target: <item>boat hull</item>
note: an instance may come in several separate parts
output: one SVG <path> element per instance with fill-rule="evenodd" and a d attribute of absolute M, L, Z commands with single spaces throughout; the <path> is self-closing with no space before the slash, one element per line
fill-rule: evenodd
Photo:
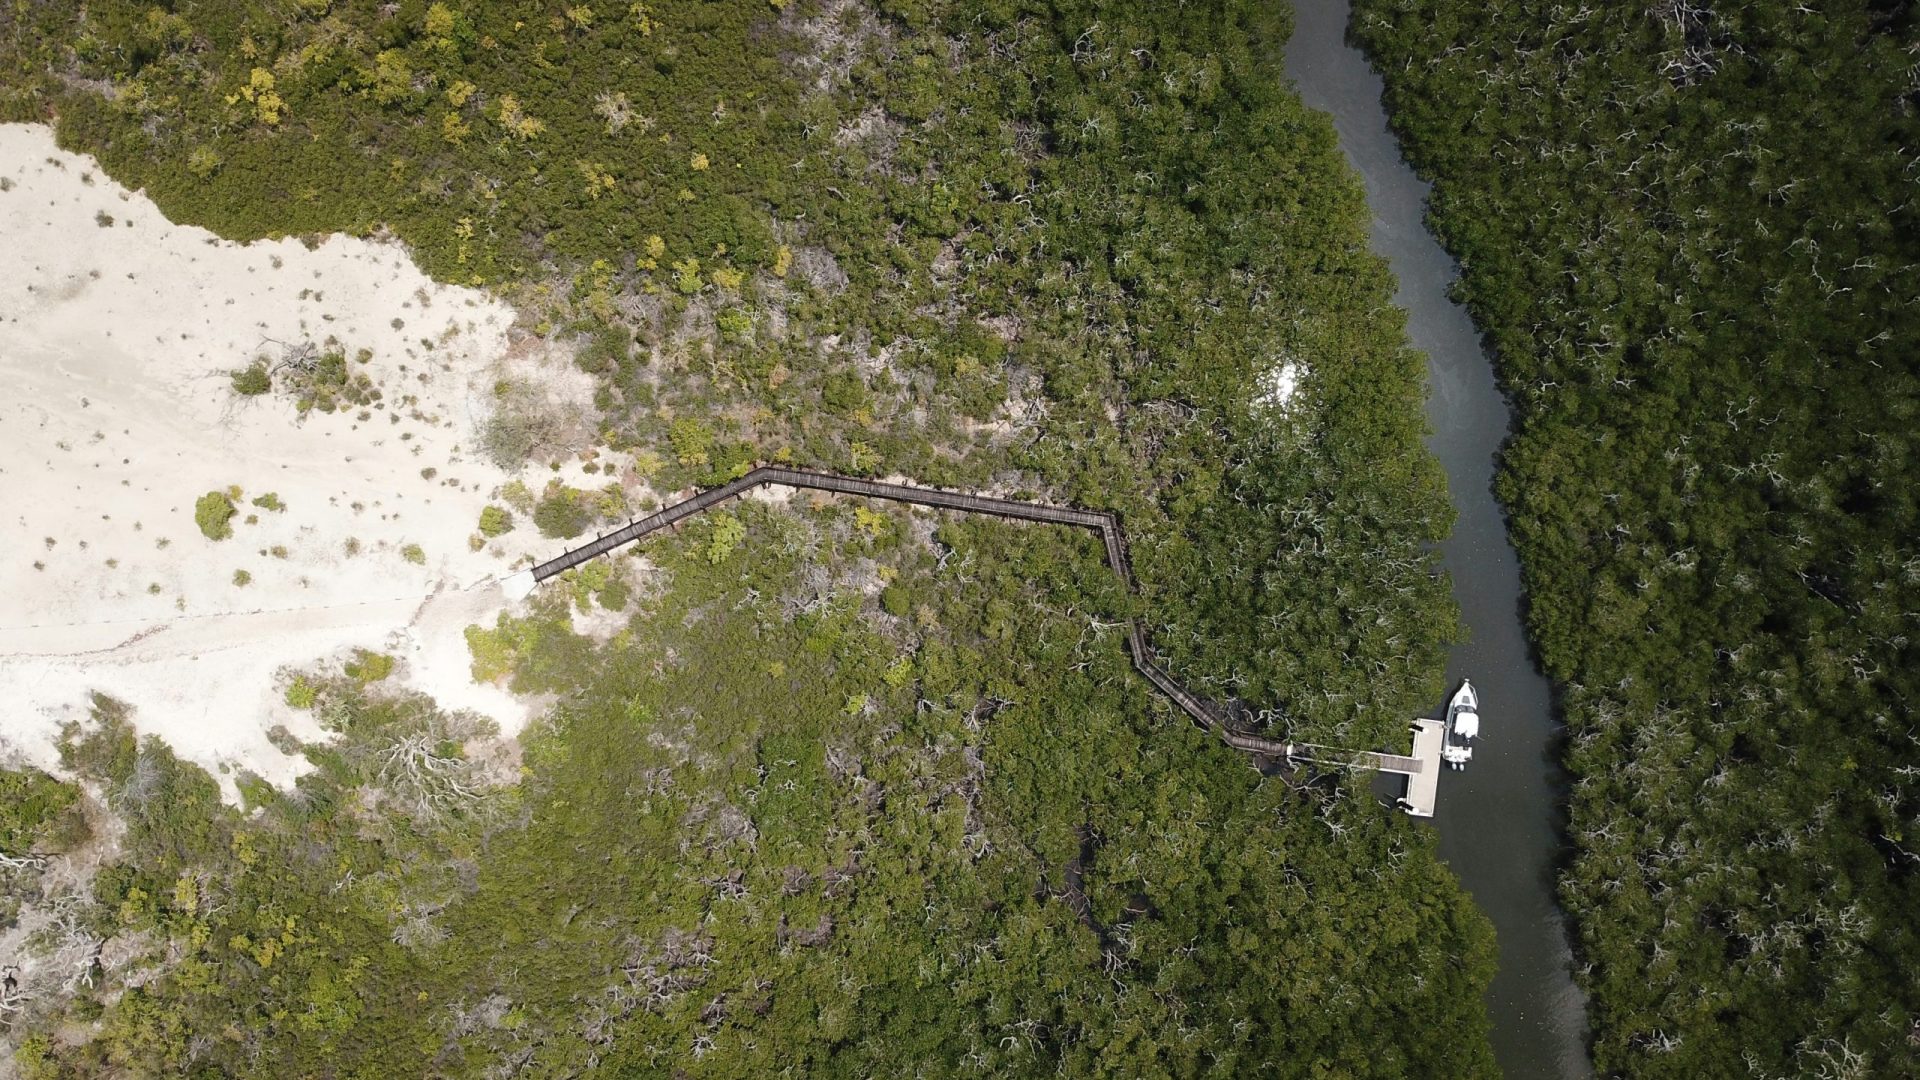
<path fill-rule="evenodd" d="M 1453 769 L 1462 770 L 1473 757 L 1471 742 L 1478 734 L 1478 698 L 1470 680 L 1463 680 L 1462 685 L 1450 700 L 1447 713 L 1445 737 L 1441 757 Z"/>

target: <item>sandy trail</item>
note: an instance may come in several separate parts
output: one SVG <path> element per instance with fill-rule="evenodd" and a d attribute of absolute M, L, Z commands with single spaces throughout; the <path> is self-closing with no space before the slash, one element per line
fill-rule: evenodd
<path fill-rule="evenodd" d="M 0 681 L 0 747 L 51 764 L 60 723 L 84 714 L 88 691 L 104 691 L 133 705 L 136 726 L 220 773 L 230 793 L 234 767 L 285 783 L 305 764 L 272 748 L 264 733 L 276 724 L 313 738 L 312 717 L 284 705 L 281 669 L 335 661 L 361 646 L 399 657 L 399 677 L 451 707 L 474 709 L 517 731 L 527 707 L 500 689 L 472 684 L 461 630 L 510 606 L 496 583 L 529 556 L 553 553 L 528 523 L 475 551 L 470 546 L 480 511 L 508 477 L 472 452 L 499 380 L 506 375 L 572 401 L 592 393 L 588 378 L 540 348 L 508 348 L 513 310 L 483 292 L 432 283 L 396 244 L 332 237 L 310 248 L 296 239 L 237 245 L 167 221 L 143 195 L 119 188 L 87 157 L 60 152 L 45 126 L 0 124 L 0 307 L 0 485 Z M 229 372 L 294 343 L 331 338 L 380 390 L 380 400 L 301 416 L 290 393 L 237 396 Z M 231 539 L 209 541 L 193 521 L 196 498 L 232 486 L 241 490 Z M 284 510 L 253 505 L 271 492 Z M 536 489 L 551 472 L 527 473 Z"/>

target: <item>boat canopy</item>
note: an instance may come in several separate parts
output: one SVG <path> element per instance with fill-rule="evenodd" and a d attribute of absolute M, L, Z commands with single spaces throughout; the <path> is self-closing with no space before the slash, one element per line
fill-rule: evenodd
<path fill-rule="evenodd" d="M 1476 737 L 1479 725 L 1477 712 L 1469 709 L 1461 709 L 1454 714 L 1453 721 L 1454 732 L 1460 737 L 1470 739 Z"/>

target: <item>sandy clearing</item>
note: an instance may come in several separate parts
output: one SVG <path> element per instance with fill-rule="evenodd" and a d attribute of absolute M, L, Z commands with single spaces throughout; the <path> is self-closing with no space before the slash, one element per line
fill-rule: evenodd
<path fill-rule="evenodd" d="M 462 627 L 491 620 L 511 602 L 498 584 L 526 556 L 557 552 L 528 522 L 476 553 L 468 548 L 481 509 L 506 476 L 470 452 L 501 371 L 575 401 L 592 385 L 562 357 L 508 343 L 513 310 L 482 292 L 432 283 L 397 244 L 333 237 L 311 249 L 295 239 L 236 245 L 167 221 L 145 197 L 112 183 L 91 158 L 59 151 L 45 126 L 0 124 L 0 341 L 0 480 L 9 497 L 0 511 L 0 598 L 0 740 L 49 765 L 60 721 L 84 713 L 86 691 L 100 689 L 134 705 L 136 725 L 210 768 L 243 767 L 283 784 L 304 765 L 270 747 L 264 733 L 276 723 L 313 737 L 311 719 L 282 702 L 275 673 L 367 647 L 397 654 L 402 678 L 451 707 L 476 709 L 517 732 L 527 707 L 499 689 L 471 683 Z M 382 388 L 381 403 L 301 418 L 288 396 L 237 397 L 227 373 L 281 344 L 332 337 L 373 357 L 355 368 Z M 231 484 L 243 490 L 233 538 L 210 542 L 193 523 L 194 500 Z M 247 502 L 270 492 L 286 505 L 280 513 Z M 526 478 L 536 488 L 554 473 L 541 468 Z M 424 564 L 402 554 L 418 544 Z"/>

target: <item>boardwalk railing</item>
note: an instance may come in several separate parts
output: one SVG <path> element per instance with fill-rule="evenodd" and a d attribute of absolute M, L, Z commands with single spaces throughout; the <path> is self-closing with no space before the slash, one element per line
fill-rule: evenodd
<path fill-rule="evenodd" d="M 703 491 L 534 567 L 528 574 L 536 584 L 603 554 L 713 508 L 764 484 L 845 494 L 963 512 L 1094 529 L 1101 533 L 1108 564 L 1131 592 L 1138 592 L 1119 521 L 1112 513 L 868 480 L 779 466 L 761 466 L 724 485 Z M 1127 644 L 1134 667 L 1152 684 L 1193 719 L 1231 747 L 1257 756 L 1400 773 L 1414 780 L 1437 772 L 1437 764 L 1420 757 L 1334 750 L 1266 738 L 1240 729 L 1221 706 L 1186 689 L 1155 661 L 1143 624 L 1136 620 L 1129 625 Z M 1432 814 L 1430 797 L 1423 816 Z M 1417 814 L 1422 812 L 1417 804 L 1408 807 Z"/>

